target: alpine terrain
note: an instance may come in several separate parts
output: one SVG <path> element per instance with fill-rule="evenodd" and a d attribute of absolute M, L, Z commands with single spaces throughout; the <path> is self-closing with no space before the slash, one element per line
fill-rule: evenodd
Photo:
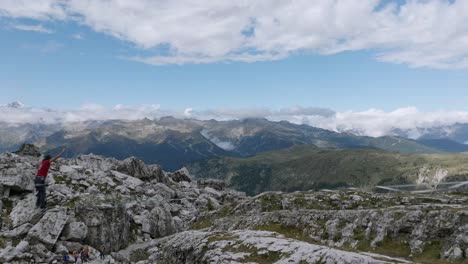
<path fill-rule="evenodd" d="M 7 152 L 0 155 L 1 224 L 0 241 L 0 263 L 59 263 L 64 255 L 84 247 L 89 249 L 90 263 L 347 263 L 465 263 L 468 256 L 468 197 L 462 189 L 452 193 L 426 195 L 377 193 L 355 189 L 351 191 L 309 191 L 289 193 L 267 192 L 251 197 L 243 193 L 226 188 L 223 181 L 214 179 L 193 179 L 186 168 L 172 173 L 164 172 L 159 165 L 148 165 L 135 158 L 120 160 L 93 155 L 81 155 L 72 159 L 59 159 L 50 169 L 47 191 L 48 209 L 44 211 L 35 208 L 34 179 L 39 159 L 38 149 L 28 144 L 15 154 Z M 104 259 L 100 259 L 100 251 L 104 251 Z"/>

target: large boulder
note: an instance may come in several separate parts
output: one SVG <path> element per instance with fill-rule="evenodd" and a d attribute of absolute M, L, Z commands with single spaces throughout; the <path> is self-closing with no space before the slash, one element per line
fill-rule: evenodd
<path fill-rule="evenodd" d="M 43 244 L 48 250 L 52 250 L 52 249 L 60 235 L 69 217 L 67 214 L 67 209 L 63 207 L 49 210 L 46 213 L 38 223 L 32 227 L 28 234 L 26 238 L 32 245 L 39 244 Z"/>
<path fill-rule="evenodd" d="M 148 190 L 154 191 L 154 193 L 159 195 L 163 197 L 165 200 L 169 200 L 175 197 L 176 193 L 175 191 L 166 185 L 161 183 L 156 183 L 158 184 L 153 185 L 151 189 Z"/>
<path fill-rule="evenodd" d="M 112 201 L 101 200 L 96 197 L 89 197 L 77 203 L 75 207 L 75 218 L 79 221 L 83 222 L 88 228 L 88 232 L 84 242 L 85 243 L 94 247 L 95 248 L 101 248 L 101 246 L 106 246 L 106 248 L 110 248 L 110 251 L 116 251 L 126 247 L 132 242 L 129 238 L 130 230 L 130 220 L 126 212 L 123 204 L 116 200 Z"/>
<path fill-rule="evenodd" d="M 162 199 L 158 199 L 158 196 L 157 196 L 147 201 L 145 204 L 135 202 L 127 205 L 127 211 L 132 218 L 135 223 L 141 226 L 141 231 L 145 234 L 149 234 L 151 238 L 157 238 L 166 236 L 175 233 L 177 230 L 171 212 L 171 206 L 167 202 Z"/>
<path fill-rule="evenodd" d="M 6 238 L 22 238 L 26 236 L 29 231 L 33 226 L 33 225 L 29 223 L 24 223 L 26 224 L 21 225 L 10 230 L 7 230 L 0 233 L 0 236 Z"/>
<path fill-rule="evenodd" d="M 111 158 L 106 158 L 92 154 L 88 154 L 90 155 L 81 155 L 79 156 L 75 159 L 69 161 L 68 164 L 70 165 L 74 165 L 97 171 L 104 171 L 112 169 L 117 166 L 119 162 L 115 159 Z"/>
<path fill-rule="evenodd" d="M 36 199 L 37 199 L 35 195 L 31 193 L 18 202 L 13 208 L 9 216 L 12 223 L 12 227 L 15 228 L 23 224 L 31 222 L 32 219 L 41 214 L 41 211 L 36 209 Z"/>
<path fill-rule="evenodd" d="M 37 171 L 37 167 L 32 164 L 29 159 L 10 153 L 5 153 L 0 155 L 0 186 L 2 187 L 4 196 L 8 196 L 11 190 L 20 192 L 27 191 L 34 191 L 34 185 L 33 180 L 35 176 Z"/>
<path fill-rule="evenodd" d="M 137 189 L 137 187 L 144 185 L 144 182 L 141 180 L 135 177 L 116 171 L 110 171 L 111 175 L 116 179 L 117 179 L 122 182 L 122 185 L 116 188 L 118 191 L 119 187 L 125 187 L 125 189 L 133 190 Z"/>
<path fill-rule="evenodd" d="M 197 182 L 197 186 L 202 189 L 206 187 L 209 187 L 214 189 L 218 191 L 222 191 L 225 189 L 226 185 L 224 181 L 215 179 L 198 179 Z"/>
<path fill-rule="evenodd" d="M 83 170 L 80 166 L 74 165 L 61 165 L 59 169 L 60 174 L 66 179 L 78 181 L 84 180 L 86 179 L 86 175 L 84 173 L 80 173 L 80 169 Z"/>
<path fill-rule="evenodd" d="M 188 171 L 185 167 L 175 172 L 168 175 L 173 181 L 177 182 L 181 182 L 185 181 L 186 182 L 190 182 L 192 181 L 190 175 L 189 171 Z"/>
<path fill-rule="evenodd" d="M 43 244 L 35 244 L 30 247 L 30 251 L 28 251 L 32 254 L 34 261 L 33 260 L 32 263 L 49 263 L 53 263 L 54 259 L 57 258 L 53 253 L 50 248 L 47 247 Z M 32 262 L 28 262 L 29 263 L 31 263 Z"/>
<path fill-rule="evenodd" d="M 116 170 L 119 172 L 130 175 L 145 181 L 156 180 L 159 182 L 165 182 L 165 177 L 163 172 L 159 166 L 155 165 L 146 165 L 143 161 L 136 158 L 132 157 L 126 159 L 119 164 Z"/>
<path fill-rule="evenodd" d="M 61 238 L 62 240 L 71 241 L 81 242 L 82 241 L 87 237 L 88 232 L 88 228 L 85 223 L 81 222 L 72 222 L 68 224 L 67 224 L 64 229 Z"/>

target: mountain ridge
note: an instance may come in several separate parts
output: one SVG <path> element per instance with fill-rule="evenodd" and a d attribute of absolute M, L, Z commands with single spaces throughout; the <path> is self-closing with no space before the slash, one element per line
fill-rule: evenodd
<path fill-rule="evenodd" d="M 357 136 L 350 133 L 340 133 L 304 125 L 299 125 L 284 121 L 275 122 L 262 118 L 249 118 L 241 120 L 218 121 L 212 120 L 180 119 L 168 116 L 157 120 L 143 119 L 134 121 L 114 120 L 81 122 L 62 125 L 20 125 L 12 126 L 5 123 L 0 123 L 0 131 L 4 133 L 0 141 L 0 150 L 10 150 L 18 148 L 20 144 L 25 142 L 34 143 L 41 146 L 42 151 L 53 151 L 64 146 L 69 146 L 65 157 L 75 157 L 79 154 L 88 154 L 92 153 L 121 158 L 136 156 L 149 163 L 158 163 L 168 170 L 176 170 L 191 162 L 215 158 L 220 156 L 237 157 L 249 157 L 267 151 L 287 148 L 298 145 L 308 145 L 312 144 L 324 149 L 340 149 L 373 148 L 396 152 L 409 153 L 430 153 L 466 151 L 465 145 L 445 139 L 444 144 L 435 144 L 434 141 L 409 139 L 392 136 L 387 136 L 376 138 L 364 136 Z M 172 155 L 179 158 L 170 158 Z"/>

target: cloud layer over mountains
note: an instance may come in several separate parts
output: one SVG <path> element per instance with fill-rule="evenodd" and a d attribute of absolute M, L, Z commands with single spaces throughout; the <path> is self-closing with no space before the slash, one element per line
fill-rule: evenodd
<path fill-rule="evenodd" d="M 125 58 L 155 65 L 170 64 L 207 63 L 233 61 L 247 62 L 276 60 L 302 53 L 335 54 L 343 51 L 372 50 L 378 60 L 395 63 L 403 63 L 415 67 L 450 68 L 468 68 L 468 0 L 409 0 L 405 1 L 373 0 L 305 0 L 283 1 L 276 0 L 214 1 L 202 1 L 182 0 L 178 1 L 146 0 L 135 0 L 131 1 L 113 0 L 100 1 L 90 0 L 1 0 L 0 5 L 0 16 L 18 22 L 10 28 L 51 33 L 46 27 L 58 21 L 70 22 L 89 27 L 93 30 L 133 44 L 137 49 L 147 51 L 145 56 L 131 56 Z M 29 25 L 23 24 L 21 19 L 28 19 Z"/>
<path fill-rule="evenodd" d="M 329 109 L 296 107 L 286 108 L 278 110 L 260 109 L 220 109 L 199 111 L 192 109 L 170 110 L 161 109 L 159 105 L 139 105 L 135 106 L 117 105 L 112 108 L 107 108 L 97 104 L 87 104 L 76 110 L 59 110 L 28 107 L 20 103 L 12 103 L 7 105 L 0 105 L 0 122 L 5 122 L 12 125 L 23 123 L 60 123 L 81 122 L 91 120 L 110 120 L 114 119 L 131 120 L 136 120 L 145 118 L 156 119 L 166 116 L 173 116 L 179 118 L 191 118 L 203 120 L 213 119 L 220 120 L 227 120 L 249 118 L 266 118 L 273 121 L 285 120 L 297 124 L 306 124 L 312 126 L 340 132 L 350 131 L 356 134 L 376 137 L 386 135 L 391 135 L 396 128 L 405 131 L 413 138 L 419 138 L 420 129 L 426 129 L 434 127 L 448 126 L 458 123 L 468 123 L 468 111 L 452 111 L 422 112 L 413 107 L 402 108 L 389 112 L 376 109 L 370 109 L 366 111 L 357 111 L 335 112 Z"/>

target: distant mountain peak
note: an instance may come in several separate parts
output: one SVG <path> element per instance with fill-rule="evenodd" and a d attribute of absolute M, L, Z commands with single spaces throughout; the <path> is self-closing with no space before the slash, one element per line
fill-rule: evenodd
<path fill-rule="evenodd" d="M 162 116 L 164 117 L 161 117 L 160 116 L 159 121 L 177 121 L 181 120 L 173 116 Z"/>
<path fill-rule="evenodd" d="M 246 117 L 248 118 L 244 118 L 240 120 L 245 123 L 252 122 L 263 122 L 267 121 L 265 122 L 270 122 L 269 120 L 263 117 Z"/>

